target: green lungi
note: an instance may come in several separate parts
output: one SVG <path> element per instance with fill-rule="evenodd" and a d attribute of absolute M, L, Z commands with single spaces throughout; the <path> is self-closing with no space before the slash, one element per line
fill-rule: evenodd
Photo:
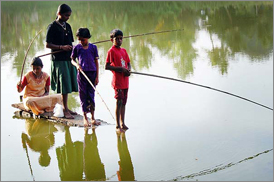
<path fill-rule="evenodd" d="M 71 64 L 71 61 L 51 61 L 51 88 L 52 90 L 58 92 L 56 93 L 67 94 L 73 92 L 78 92 L 77 75 L 77 71 L 76 67 Z"/>

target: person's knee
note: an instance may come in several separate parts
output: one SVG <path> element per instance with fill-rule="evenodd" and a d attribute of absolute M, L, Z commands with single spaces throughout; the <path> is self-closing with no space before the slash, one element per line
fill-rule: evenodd
<path fill-rule="evenodd" d="M 29 107 L 34 105 L 33 101 L 29 100 L 26 100 L 26 105 Z"/>
<path fill-rule="evenodd" d="M 118 99 L 117 102 L 117 106 L 120 107 L 123 105 L 123 100 L 122 99 Z"/>

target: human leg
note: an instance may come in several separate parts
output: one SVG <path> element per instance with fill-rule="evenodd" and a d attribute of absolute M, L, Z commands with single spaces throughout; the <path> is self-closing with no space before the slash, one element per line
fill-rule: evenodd
<path fill-rule="evenodd" d="M 96 75 L 96 71 L 89 71 L 85 72 L 86 75 L 90 81 L 91 81 L 92 85 L 89 83 L 87 83 L 86 91 L 87 93 L 87 101 L 89 105 L 88 106 L 88 110 L 90 111 L 92 119 L 91 118 L 91 123 L 94 125 L 100 125 L 101 123 L 96 121 L 95 118 L 94 114 L 95 110 L 95 91 L 93 87 L 93 86 L 96 87 L 95 82 Z"/>
<path fill-rule="evenodd" d="M 125 124 L 125 114 L 127 99 L 128 89 L 124 89 L 122 90 L 123 96 L 121 109 L 120 118 L 120 124 L 121 128 L 125 130 L 129 129 Z"/>
<path fill-rule="evenodd" d="M 78 88 L 76 76 L 77 71 L 75 67 L 71 65 L 71 61 L 52 61 L 51 70 L 51 76 L 52 76 L 51 80 L 51 84 L 52 90 L 56 91 L 57 93 L 61 93 L 62 95 L 64 110 L 65 117 L 69 119 L 73 119 L 71 115 L 72 114 L 76 115 L 77 113 L 72 111 L 69 109 L 67 104 L 68 98 L 68 94 L 72 92 L 77 92 Z"/>
<path fill-rule="evenodd" d="M 96 125 L 96 126 L 101 125 L 101 122 L 96 121 L 95 117 L 94 116 L 94 111 L 95 110 L 91 109 L 91 124 Z"/>
<path fill-rule="evenodd" d="M 53 111 L 56 104 L 57 103 L 62 104 L 62 99 L 60 94 L 51 94 L 53 95 L 49 95 L 40 97 L 30 97 L 24 98 L 23 102 L 26 109 L 30 109 L 35 115 L 43 114 L 46 110 L 46 112 L 51 112 Z"/>
<path fill-rule="evenodd" d="M 88 127 L 89 125 L 88 118 L 87 117 L 87 113 L 85 112 L 83 112 L 83 116 L 85 117 L 83 117 L 84 127 Z"/>
<path fill-rule="evenodd" d="M 129 129 L 125 124 L 125 113 L 126 105 L 122 104 L 121 108 L 120 117 L 120 121 L 121 123 L 120 124 L 121 128 L 125 130 Z"/>
<path fill-rule="evenodd" d="M 74 118 L 71 114 L 68 108 L 67 102 L 68 100 L 68 94 L 62 94 L 63 105 L 64 109 L 64 117 L 68 119 L 74 119 Z"/>
<path fill-rule="evenodd" d="M 117 99 L 116 106 L 116 112 L 115 110 L 116 116 L 116 130 L 119 131 L 123 131 L 120 124 L 121 113 L 122 101 L 121 99 Z"/>
<path fill-rule="evenodd" d="M 116 129 L 122 130 L 123 129 L 128 129 L 128 128 L 125 124 L 125 106 L 127 101 L 127 97 L 128 89 L 115 89 L 115 98 L 117 99 L 116 108 Z"/>

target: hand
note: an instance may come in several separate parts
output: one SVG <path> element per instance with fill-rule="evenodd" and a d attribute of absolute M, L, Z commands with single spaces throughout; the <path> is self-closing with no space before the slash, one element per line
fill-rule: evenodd
<path fill-rule="evenodd" d="M 49 92 L 45 92 L 41 97 L 49 95 Z"/>
<path fill-rule="evenodd" d="M 96 77 L 95 81 L 95 85 L 98 85 L 99 81 L 98 77 Z"/>
<path fill-rule="evenodd" d="M 17 84 L 17 90 L 19 93 L 23 90 L 21 82 L 19 81 Z"/>
<path fill-rule="evenodd" d="M 22 86 L 20 80 L 17 84 L 18 87 L 21 87 Z"/>
<path fill-rule="evenodd" d="M 76 67 L 78 69 L 76 70 L 80 70 L 79 71 L 83 69 L 81 67 L 78 63 Z"/>
<path fill-rule="evenodd" d="M 61 50 L 68 51 L 72 50 L 72 46 L 68 45 L 61 45 L 60 48 Z"/>
<path fill-rule="evenodd" d="M 123 70 L 125 71 L 123 71 L 125 76 L 127 77 L 130 76 L 130 70 L 126 69 Z"/>

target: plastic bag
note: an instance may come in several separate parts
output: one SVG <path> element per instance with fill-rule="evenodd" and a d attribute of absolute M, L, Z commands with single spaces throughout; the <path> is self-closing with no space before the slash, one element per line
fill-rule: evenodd
<path fill-rule="evenodd" d="M 57 102 L 53 111 L 55 117 L 64 117 L 63 106 L 60 104 L 58 103 Z"/>

